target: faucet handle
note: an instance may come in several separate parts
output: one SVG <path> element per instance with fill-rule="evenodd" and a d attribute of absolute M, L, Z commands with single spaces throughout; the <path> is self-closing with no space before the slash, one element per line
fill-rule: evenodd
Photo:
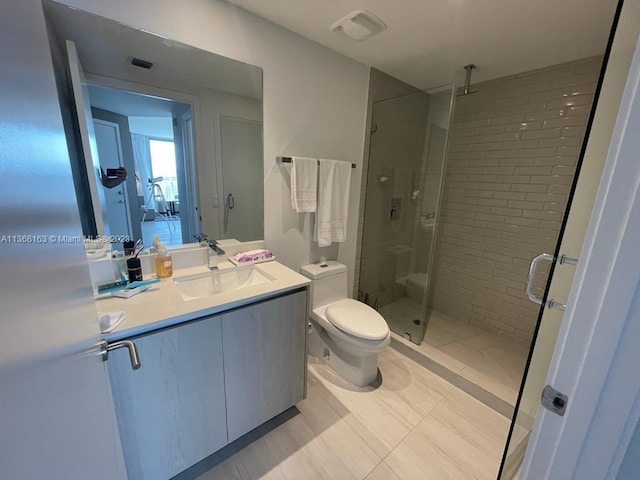
<path fill-rule="evenodd" d="M 195 239 L 199 242 L 207 241 L 208 239 L 208 235 L 204 233 L 196 233 L 198 234 L 194 234 L 193 237 Z"/>

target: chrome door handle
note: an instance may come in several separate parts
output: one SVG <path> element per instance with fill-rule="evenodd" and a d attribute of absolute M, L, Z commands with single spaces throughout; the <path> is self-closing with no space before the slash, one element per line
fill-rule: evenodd
<path fill-rule="evenodd" d="M 538 265 L 542 261 L 554 261 L 554 256 L 550 254 L 540 254 L 533 259 L 530 265 L 529 271 L 528 278 L 525 291 L 529 299 L 533 302 L 541 305 L 543 301 L 543 298 L 539 297 L 533 293 L 533 283 Z"/>
<path fill-rule="evenodd" d="M 533 283 L 538 265 L 542 261 L 556 261 L 556 258 L 550 254 L 542 254 L 535 257 L 532 261 L 529 270 L 528 279 L 525 290 L 528 297 L 532 302 L 542 305 L 543 301 L 543 298 L 539 297 L 533 293 Z M 566 304 L 557 303 L 554 299 L 548 299 L 545 306 L 549 308 L 555 308 L 564 311 L 566 308 Z M 577 265 L 578 259 L 572 258 L 562 254 L 558 262 L 561 264 Z"/>
<path fill-rule="evenodd" d="M 118 342 L 109 343 L 105 340 L 101 340 L 99 344 L 100 349 L 99 354 L 102 355 L 104 361 L 108 360 L 109 351 L 114 350 L 120 348 L 127 348 L 129 352 L 130 359 L 133 370 L 137 370 L 141 367 L 141 363 L 138 354 L 136 346 L 134 342 L 127 340 L 118 341 Z"/>
<path fill-rule="evenodd" d="M 228 209 L 234 209 L 235 205 L 235 199 L 233 194 L 231 193 L 227 194 L 226 203 Z"/>

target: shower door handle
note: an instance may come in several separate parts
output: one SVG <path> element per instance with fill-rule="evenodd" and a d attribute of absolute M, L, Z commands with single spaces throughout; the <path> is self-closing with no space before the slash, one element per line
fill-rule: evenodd
<path fill-rule="evenodd" d="M 529 299 L 533 302 L 542 305 L 543 303 L 543 298 L 539 297 L 533 293 L 533 284 L 538 266 L 541 261 L 557 261 L 553 254 L 542 254 L 535 257 L 532 261 L 529 270 L 528 279 L 525 291 Z M 564 311 L 566 308 L 566 304 L 557 303 L 554 299 L 549 299 L 546 303 L 547 308 L 555 308 Z M 561 255 L 559 262 L 561 264 L 577 265 L 578 259 L 570 258 L 565 255 Z"/>

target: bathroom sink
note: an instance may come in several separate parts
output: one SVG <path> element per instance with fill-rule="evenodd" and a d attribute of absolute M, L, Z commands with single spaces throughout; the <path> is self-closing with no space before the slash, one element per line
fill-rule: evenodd
<path fill-rule="evenodd" d="M 272 281 L 273 277 L 257 269 L 254 265 L 246 266 L 219 270 L 175 278 L 174 277 L 173 281 L 184 300 L 191 300 L 258 285 Z"/>

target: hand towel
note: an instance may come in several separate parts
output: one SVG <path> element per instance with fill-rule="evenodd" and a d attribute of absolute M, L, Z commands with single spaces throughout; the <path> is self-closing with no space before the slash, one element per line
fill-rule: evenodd
<path fill-rule="evenodd" d="M 317 159 L 313 158 L 299 157 L 292 157 L 291 180 L 291 191 L 292 205 L 297 213 L 312 212 L 316 212 L 317 204 L 317 174 L 318 170 Z"/>
<path fill-rule="evenodd" d="M 117 311 L 119 312 L 105 313 L 99 317 L 100 331 L 103 333 L 109 333 L 115 329 L 118 325 L 124 321 L 125 317 L 124 311 Z"/>
<path fill-rule="evenodd" d="M 351 163 L 342 161 L 321 159 L 319 170 L 318 199 L 314 237 L 318 243 L 319 247 L 325 247 L 334 242 L 342 242 L 346 240 L 351 170 Z"/>

